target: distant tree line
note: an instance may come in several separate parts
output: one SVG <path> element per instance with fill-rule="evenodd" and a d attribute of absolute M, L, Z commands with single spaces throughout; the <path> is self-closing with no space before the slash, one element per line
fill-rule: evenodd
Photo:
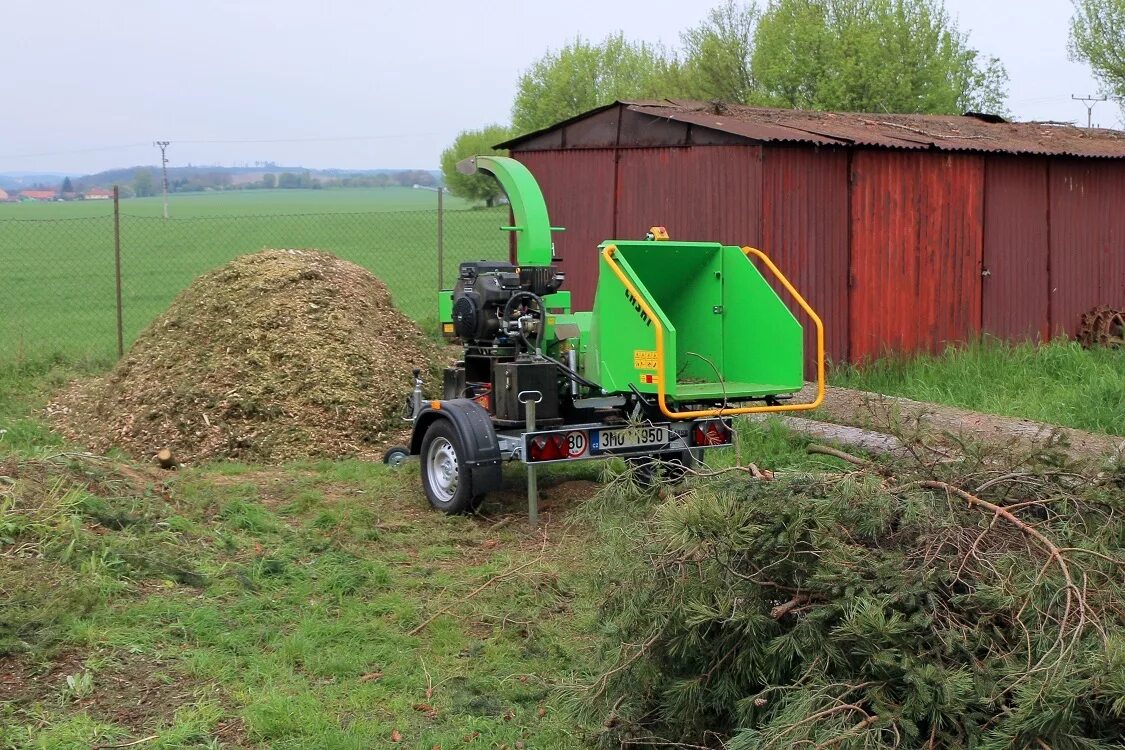
<path fill-rule="evenodd" d="M 754 1 L 726 0 L 709 12 L 699 25 L 681 32 L 679 50 L 630 41 L 619 33 L 597 43 L 580 38 L 538 60 L 520 78 L 512 112 L 515 131 L 528 133 L 614 99 L 675 98 L 797 109 L 934 114 L 960 114 L 968 110 L 1004 113 L 1008 77 L 1001 62 L 972 48 L 941 0 L 770 0 L 763 6 Z"/>
<path fill-rule="evenodd" d="M 512 127 L 496 126 L 462 133 L 442 156 L 443 178 L 454 194 L 488 203 L 500 193 L 495 181 L 480 177 L 476 183 L 458 179 L 451 165 L 475 152 L 492 152 L 490 147 L 517 134 L 532 132 L 615 100 L 667 98 L 798 109 L 903 113 L 958 114 L 971 110 L 1004 114 L 1008 76 L 1001 62 L 974 49 L 945 8 L 944 0 L 763 0 L 726 0 L 710 10 L 699 25 L 682 31 L 677 49 L 629 39 L 620 31 L 598 42 L 579 37 L 560 49 L 546 52 L 520 76 L 512 109 Z M 1121 3 L 1125 0 L 1084 0 L 1089 3 Z"/>
<path fill-rule="evenodd" d="M 421 170 L 401 170 L 372 173 L 358 173 L 327 177 L 319 177 L 309 170 L 296 171 L 266 172 L 259 179 L 236 180 L 237 174 L 221 171 L 197 171 L 169 176 L 169 192 L 178 193 L 224 190 L 350 188 L 366 187 L 410 187 L 414 185 L 435 186 L 439 181 L 432 172 Z M 160 171 L 152 168 L 137 168 L 123 176 L 115 171 L 111 182 L 100 176 L 80 179 L 74 182 L 80 192 L 94 186 L 117 184 L 121 186 L 123 197 L 146 197 L 158 195 L 162 192 Z"/>

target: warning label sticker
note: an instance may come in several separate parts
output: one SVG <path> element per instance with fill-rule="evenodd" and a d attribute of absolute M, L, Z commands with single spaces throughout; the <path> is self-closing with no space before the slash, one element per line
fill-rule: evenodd
<path fill-rule="evenodd" d="M 634 368 L 640 370 L 656 370 L 658 361 L 657 352 L 644 350 L 634 350 Z"/>

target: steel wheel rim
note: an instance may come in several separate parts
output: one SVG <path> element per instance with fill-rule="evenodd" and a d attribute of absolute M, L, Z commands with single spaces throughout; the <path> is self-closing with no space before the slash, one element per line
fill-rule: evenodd
<path fill-rule="evenodd" d="M 450 503 L 457 492 L 459 479 L 458 462 L 456 451 L 450 441 L 443 437 L 436 437 L 430 445 L 427 456 L 426 469 L 429 484 L 437 499 L 443 503 Z"/>
<path fill-rule="evenodd" d="M 387 462 L 389 466 L 397 468 L 405 463 L 409 456 L 405 453 L 401 451 L 393 451 L 388 457 Z"/>

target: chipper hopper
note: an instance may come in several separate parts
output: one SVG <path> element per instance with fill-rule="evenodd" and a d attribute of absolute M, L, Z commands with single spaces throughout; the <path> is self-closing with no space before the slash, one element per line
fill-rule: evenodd
<path fill-rule="evenodd" d="M 444 371 L 441 400 L 424 400 L 422 380 L 416 375 L 408 419 L 414 424 L 411 445 L 387 452 L 389 463 L 420 455 L 423 488 L 433 507 L 450 513 L 471 510 L 487 492 L 500 487 L 502 463 L 519 460 L 528 465 L 530 511 L 535 519 L 535 465 L 620 456 L 635 466 L 642 481 L 677 480 L 707 448 L 730 444 L 734 415 L 814 409 L 824 396 L 823 328 L 817 316 L 764 253 L 753 248 L 671 240 L 662 227 L 653 227 L 642 240 L 610 240 L 599 245 L 599 274 L 593 311 L 573 311 L 555 255 L 545 201 L 531 173 L 515 159 L 481 156 L 461 162 L 459 169 L 494 174 L 507 194 L 514 220 L 515 261 L 462 262 L 455 288 L 439 295 L 443 334 L 461 341 L 464 356 Z M 769 272 L 817 328 L 817 398 L 809 403 L 789 403 L 791 395 L 803 387 L 803 325 L 767 281 L 756 263 Z"/>

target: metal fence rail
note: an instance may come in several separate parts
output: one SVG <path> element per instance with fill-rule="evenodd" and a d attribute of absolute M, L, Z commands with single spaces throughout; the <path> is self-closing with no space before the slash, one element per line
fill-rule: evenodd
<path fill-rule="evenodd" d="M 436 325 L 436 291 L 439 275 L 450 285 L 462 260 L 507 257 L 509 236 L 498 228 L 508 222 L 507 208 L 447 211 L 422 211 L 211 216 L 169 219 L 121 214 L 117 223 L 110 204 L 104 216 L 51 219 L 0 219 L 0 363 L 53 356 L 111 358 L 117 355 L 119 330 L 125 348 L 195 277 L 237 256 L 267 248 L 316 248 L 367 267 L 387 285 L 398 307 L 425 327 Z M 120 229 L 119 283 L 116 271 L 115 232 Z M 444 246 L 443 269 L 438 270 L 439 244 Z"/>

